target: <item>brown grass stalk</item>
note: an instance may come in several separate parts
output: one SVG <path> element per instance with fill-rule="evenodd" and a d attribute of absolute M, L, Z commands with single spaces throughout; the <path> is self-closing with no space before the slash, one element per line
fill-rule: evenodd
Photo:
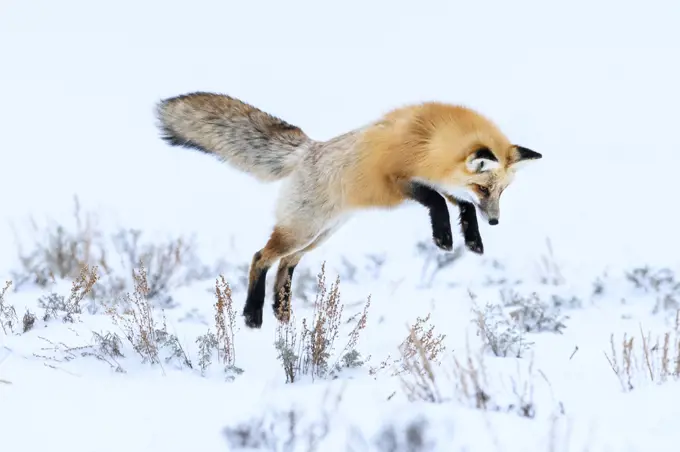
<path fill-rule="evenodd" d="M 8 290 L 12 285 L 12 281 L 6 281 L 5 285 L 1 291 L 0 289 L 0 327 L 2 327 L 4 335 L 7 335 L 9 329 L 9 332 L 13 332 L 14 325 L 18 324 L 18 319 L 15 308 L 13 306 L 6 304 L 5 299 L 5 295 Z"/>

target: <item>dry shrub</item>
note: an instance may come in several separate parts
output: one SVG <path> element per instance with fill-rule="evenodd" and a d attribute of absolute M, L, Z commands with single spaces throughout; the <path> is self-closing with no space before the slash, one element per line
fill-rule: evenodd
<path fill-rule="evenodd" d="M 562 314 L 561 308 L 576 308 L 581 307 L 581 302 L 578 298 L 574 297 L 567 299 L 557 295 L 553 295 L 551 300 L 547 301 L 542 300 L 536 292 L 529 294 L 522 294 L 510 288 L 509 290 L 500 290 L 501 302 L 508 311 L 508 315 L 524 333 L 553 332 L 562 334 L 562 330 L 566 328 L 565 322 L 569 317 Z"/>
<path fill-rule="evenodd" d="M 441 253 L 441 251 L 430 239 L 419 241 L 416 245 L 417 254 L 423 256 L 424 261 L 421 273 L 421 281 L 425 287 L 431 287 L 437 275 L 444 270 L 449 268 L 460 261 L 464 255 L 465 251 L 465 247 L 456 247 L 451 253 Z"/>
<path fill-rule="evenodd" d="M 68 300 L 63 296 L 53 292 L 46 296 L 42 296 L 38 301 L 40 305 L 45 311 L 43 318 L 44 322 L 61 316 L 63 322 L 73 323 L 75 320 L 75 315 L 82 313 L 81 303 L 86 296 L 91 293 L 99 278 L 97 265 L 92 268 L 86 265 L 81 269 L 77 278 L 72 283 L 70 294 Z"/>
<path fill-rule="evenodd" d="M 627 280 L 629 281 L 638 289 L 648 293 L 654 294 L 656 298 L 656 303 L 652 310 L 653 314 L 664 312 L 673 312 L 680 309 L 680 283 L 677 279 L 674 272 L 668 268 L 659 268 L 657 269 L 646 266 L 645 267 L 635 268 L 625 274 Z"/>
<path fill-rule="evenodd" d="M 197 256 L 194 240 L 181 237 L 161 242 L 143 242 L 141 230 L 120 228 L 110 235 L 104 233 L 98 225 L 97 216 L 90 212 L 82 212 L 77 196 L 74 201 L 73 215 L 75 226 L 70 228 L 52 221 L 41 227 L 31 218 L 30 236 L 30 247 L 26 250 L 22 247 L 18 235 L 16 241 L 20 267 L 12 272 L 17 288 L 27 284 L 34 284 L 40 287 L 47 287 L 59 279 L 78 279 L 81 268 L 97 266 L 101 271 L 101 282 L 89 292 L 90 299 L 116 299 L 134 286 L 134 273 L 137 265 L 141 260 L 147 269 L 148 299 L 162 298 L 168 303 L 168 291 L 218 272 L 216 266 L 210 267 L 203 264 Z M 90 313 L 97 313 L 98 306 L 93 303 L 90 307 Z"/>
<path fill-rule="evenodd" d="M 177 336 L 168 331 L 164 310 L 160 307 L 160 314 L 148 299 L 149 288 L 146 269 L 142 263 L 134 275 L 134 293 L 127 293 L 105 310 L 114 324 L 120 328 L 122 335 L 130 344 L 135 352 L 141 356 L 143 363 L 160 364 L 174 362 L 180 367 L 193 367 Z M 109 364 L 117 372 L 125 372 L 116 358 L 123 358 L 124 343 L 118 334 L 106 331 L 102 333 L 92 332 L 92 341 L 76 347 L 68 346 L 62 342 L 56 343 L 44 338 L 51 346 L 42 348 L 42 354 L 33 354 L 37 357 L 44 359 L 47 366 L 56 368 L 54 363 L 68 362 L 79 356 L 91 356 Z M 222 285 L 217 284 L 219 315 L 215 316 L 219 323 L 220 341 L 216 341 L 215 347 L 219 350 L 225 350 L 232 363 L 234 358 L 233 335 L 231 331 L 236 318 L 231 309 L 230 290 L 223 278 Z M 81 273 L 81 279 L 73 283 L 71 297 L 67 300 L 61 297 L 58 310 L 52 310 L 51 313 L 62 311 L 66 313 L 64 320 L 78 313 L 79 302 L 96 280 L 96 269 L 90 270 L 85 269 Z M 30 329 L 35 321 L 35 317 L 28 310 L 24 318 L 24 330 Z"/>
<path fill-rule="evenodd" d="M 489 287 L 511 287 L 522 283 L 522 279 L 508 271 L 507 266 L 497 259 L 483 260 L 484 268 L 483 273 L 484 281 L 482 282 L 482 286 Z"/>
<path fill-rule="evenodd" d="M 534 387 L 533 379 L 534 375 L 534 360 L 530 360 L 528 366 L 528 378 L 523 377 L 518 364 L 517 375 L 510 377 L 512 393 L 502 393 L 493 390 L 494 386 L 488 377 L 488 373 L 483 354 L 481 350 L 474 359 L 468 345 L 466 358 L 463 362 L 454 355 L 453 378 L 455 385 L 455 395 L 460 402 L 476 409 L 495 411 L 514 412 L 522 417 L 533 418 L 535 414 L 535 406 L 533 401 Z"/>
<path fill-rule="evenodd" d="M 522 354 L 531 344 L 524 341 L 523 336 L 524 332 L 517 320 L 505 314 L 502 307 L 496 304 L 486 303 L 482 309 L 477 302 L 477 295 L 470 291 L 467 291 L 473 303 L 473 309 L 474 316 L 472 321 L 477 325 L 477 335 L 481 337 L 484 344 L 495 356 L 502 357 L 512 356 L 520 358 Z"/>
<path fill-rule="evenodd" d="M 71 317 L 75 314 L 79 314 L 82 312 L 80 304 L 86 295 L 89 294 L 100 277 L 97 273 L 98 268 L 96 266 L 91 269 L 86 265 L 81 270 L 77 279 L 72 282 L 71 292 L 69 298 L 66 302 L 67 313 L 65 321 L 73 321 Z"/>
<path fill-rule="evenodd" d="M 428 358 L 428 353 L 423 342 L 419 340 L 413 327 L 409 335 L 417 353 L 412 355 L 405 346 L 400 347 L 404 367 L 407 371 L 399 375 L 404 393 L 409 401 L 423 401 L 431 403 L 446 403 L 456 399 L 461 403 L 477 409 L 492 411 L 514 412 L 520 416 L 532 418 L 536 414 L 533 402 L 533 382 L 525 379 L 522 385 L 522 391 L 518 390 L 518 380 L 512 377 L 512 394 L 503 394 L 498 390 L 494 392 L 488 379 L 482 350 L 474 360 L 468 346 L 466 360 L 462 362 L 454 355 L 453 360 L 453 371 L 449 373 L 438 373 Z M 533 360 L 529 368 L 529 374 L 533 372 Z"/>
<path fill-rule="evenodd" d="M 477 333 L 482 339 L 487 348 L 497 357 L 521 357 L 534 343 L 526 341 L 526 333 L 555 333 L 562 334 L 569 316 L 563 314 L 563 310 L 581 308 L 583 303 L 578 297 L 563 297 L 555 294 L 544 299 L 535 292 L 528 294 L 519 293 L 512 288 L 504 288 L 499 291 L 501 303 L 479 303 L 477 295 L 468 289 L 468 293 L 473 303 L 473 321 L 477 328 Z"/>
<path fill-rule="evenodd" d="M 434 325 L 431 325 L 427 331 L 424 330 L 424 325 L 430 320 L 431 312 L 424 318 L 417 317 L 415 324 L 411 327 L 409 335 L 402 343 L 400 347 L 402 357 L 408 359 L 424 353 L 424 358 L 429 362 L 435 362 L 439 363 L 439 355 L 443 353 L 446 347 L 443 343 L 446 335 L 442 334 L 434 335 Z M 407 366 L 402 366 L 402 368 L 395 373 L 397 375 L 407 370 Z"/>
<path fill-rule="evenodd" d="M 46 287 L 57 279 L 75 279 L 82 268 L 92 265 L 98 265 L 107 270 L 106 258 L 101 246 L 102 235 L 96 224 L 96 218 L 90 213 L 83 214 L 78 198 L 74 196 L 74 206 L 73 217 L 75 221 L 75 227 L 72 232 L 62 225 L 50 220 L 48 227 L 41 228 L 32 217 L 30 221 L 30 228 L 21 228 L 31 233 L 31 251 L 25 252 L 17 235 L 15 240 L 21 268 L 13 273 L 17 289 L 27 283 L 31 283 L 42 287 Z"/>
<path fill-rule="evenodd" d="M 310 268 L 306 267 L 296 268 L 295 275 L 296 273 L 296 284 L 292 287 L 293 295 L 297 300 L 302 300 L 302 306 L 311 305 L 313 301 L 312 297 L 316 292 L 315 288 L 318 283 L 318 278 Z"/>
<path fill-rule="evenodd" d="M 632 283 L 636 288 L 644 290 L 646 292 L 675 292 L 680 291 L 680 281 L 676 280 L 674 272 L 668 268 L 654 268 L 647 266 L 632 269 L 632 270 L 625 273 L 626 279 Z"/>
<path fill-rule="evenodd" d="M 216 282 L 216 293 L 217 301 L 215 305 L 215 319 L 217 332 L 218 350 L 218 358 L 220 354 L 225 365 L 232 366 L 235 361 L 234 333 L 234 329 L 236 322 L 236 314 L 233 308 L 232 294 L 231 289 L 225 279 L 221 274 L 220 277 Z"/>
<path fill-rule="evenodd" d="M 35 315 L 31 311 L 27 309 L 24 315 L 22 320 L 23 328 L 23 333 L 30 331 L 33 327 L 37 319 Z"/>
<path fill-rule="evenodd" d="M 393 359 L 389 356 L 376 367 L 372 367 L 369 372 L 372 376 L 389 367 L 392 371 L 391 376 L 398 376 L 413 371 L 414 359 L 418 357 L 419 353 L 419 345 L 423 349 L 428 363 L 433 363 L 440 364 L 441 357 L 446 348 L 443 342 L 447 335 L 441 334 L 434 335 L 434 325 L 429 325 L 429 329 L 425 330 L 427 322 L 430 320 L 431 314 L 429 312 L 425 318 L 417 317 L 415 323 L 409 327 L 409 333 L 399 346 L 400 356 L 398 359 Z M 426 369 L 422 369 L 418 372 L 424 372 Z"/>
<path fill-rule="evenodd" d="M 342 390 L 331 398 L 331 388 L 325 391 L 321 404 L 321 412 L 305 412 L 295 407 L 283 409 L 279 408 L 271 408 L 263 411 L 263 413 L 237 425 L 226 427 L 223 432 L 231 450 L 253 450 L 277 452 L 281 451 L 292 452 L 311 452 L 327 450 L 319 447 L 328 435 L 333 424 L 332 418 L 342 400 Z"/>
<path fill-rule="evenodd" d="M 40 353 L 33 353 L 33 356 L 44 360 L 45 366 L 58 370 L 57 364 L 65 364 L 79 357 L 93 357 L 102 362 L 107 363 L 114 372 L 125 373 L 125 371 L 118 361 L 118 358 L 124 357 L 121 351 L 122 347 L 122 340 L 114 333 L 101 334 L 94 332 L 92 334 L 92 341 L 83 345 L 75 346 L 69 346 L 62 342 L 56 343 L 46 338 L 39 336 L 42 341 L 47 342 L 49 346 L 40 347 Z"/>
<path fill-rule="evenodd" d="M 368 274 L 370 278 L 375 279 L 379 277 L 383 267 L 386 262 L 386 253 L 380 254 L 366 254 L 362 259 L 364 265 L 359 265 L 353 260 L 351 260 L 344 256 L 340 256 L 341 262 L 338 271 L 343 281 L 356 283 L 360 282 L 357 278 L 359 274 Z M 296 285 L 299 286 L 300 282 L 313 284 L 316 280 L 311 271 L 305 268 L 306 274 L 302 278 L 298 277 Z"/>
<path fill-rule="evenodd" d="M 52 318 L 56 318 L 61 316 L 64 322 L 74 322 L 76 319 L 76 315 L 81 313 L 80 303 L 84 297 L 91 289 L 98 279 L 96 268 L 91 269 L 84 267 L 81 272 L 78 280 L 73 282 L 70 295 L 68 299 L 55 293 L 41 297 L 38 301 L 46 311 L 42 318 L 46 321 Z M 12 283 L 8 280 L 0 292 L 0 326 L 5 334 L 13 333 L 15 328 L 20 322 L 14 307 L 5 303 L 5 296 Z M 26 333 L 34 327 L 37 317 L 27 308 L 21 320 L 22 333 Z"/>
<path fill-rule="evenodd" d="M 133 294 L 124 294 L 123 301 L 126 305 L 124 309 L 124 314 L 119 314 L 115 309 L 109 309 L 108 314 L 111 315 L 113 322 L 123 330 L 126 338 L 130 341 L 134 348 L 144 359 L 154 363 L 158 363 L 158 339 L 156 336 L 157 327 L 156 322 L 153 316 L 154 309 L 148 301 L 146 297 L 149 292 L 147 281 L 146 272 L 143 265 L 135 276 L 135 284 Z"/>
<path fill-rule="evenodd" d="M 296 327 L 296 318 L 291 306 L 288 306 L 288 321 L 277 324 L 275 346 L 278 352 L 277 358 L 280 362 L 284 370 L 286 377 L 286 383 L 294 383 L 301 371 L 301 357 L 299 352 L 298 343 L 299 340 Z"/>
<path fill-rule="evenodd" d="M 489 385 L 486 374 L 486 369 L 484 365 L 483 359 L 474 360 L 472 356 L 469 352 L 467 358 L 463 363 L 454 355 L 454 380 L 456 381 L 457 393 L 459 397 L 462 401 L 473 401 L 475 408 L 485 410 L 491 398 L 487 391 Z"/>
<path fill-rule="evenodd" d="M 15 308 L 13 306 L 6 304 L 5 299 L 5 295 L 7 291 L 12 285 L 12 281 L 6 281 L 4 288 L 0 292 L 0 325 L 5 335 L 12 333 L 14 329 L 14 325 L 18 324 L 18 319 Z"/>
<path fill-rule="evenodd" d="M 152 364 L 161 364 L 160 350 L 168 350 L 169 354 L 165 359 L 166 363 L 176 358 L 183 365 L 191 368 L 192 365 L 176 336 L 168 333 L 164 311 L 161 307 L 162 324 L 155 319 L 155 310 L 147 296 L 149 289 L 146 270 L 144 265 L 140 263 L 140 269 L 134 273 L 134 290 L 132 294 L 126 293 L 118 303 L 107 309 L 107 313 L 111 316 L 113 323 L 119 327 L 134 349 L 142 358 L 143 362 L 148 362 Z"/>
<path fill-rule="evenodd" d="M 560 267 L 554 255 L 552 244 L 550 239 L 546 237 L 547 254 L 542 256 L 539 263 L 538 268 L 540 275 L 540 280 L 542 284 L 551 285 L 559 285 L 564 284 L 565 280 Z"/>
<path fill-rule="evenodd" d="M 207 278 L 211 274 L 218 273 L 214 268 L 204 265 L 196 255 L 194 241 L 181 237 L 158 243 L 145 243 L 141 241 L 141 231 L 133 229 L 121 229 L 114 234 L 112 240 L 115 249 L 121 260 L 121 266 L 126 269 L 133 269 L 139 262 L 143 262 L 147 269 L 149 292 L 147 296 L 150 300 L 165 296 L 170 290 L 190 283 L 194 281 Z"/>
<path fill-rule="evenodd" d="M 334 353 L 336 340 L 338 338 L 344 305 L 341 303 L 339 287 L 340 277 L 336 277 L 336 282 L 327 290 L 324 263 L 319 274 L 311 324 L 303 318 L 301 331 L 298 336 L 296 322 L 291 305 L 280 307 L 286 310 L 284 318 L 288 318 L 288 322 L 282 322 L 277 325 L 275 346 L 279 352 L 278 357 L 286 373 L 286 381 L 293 383 L 299 375 L 309 375 L 313 379 L 327 377 L 344 368 L 357 367 L 363 365 L 360 354 L 356 349 L 361 331 L 366 327 L 367 313 L 371 301 L 369 296 L 363 311 L 354 328 L 350 331 L 346 345 L 337 355 L 335 362 L 331 362 Z M 282 289 L 282 293 L 290 290 L 290 280 Z"/>
<path fill-rule="evenodd" d="M 207 333 L 197 338 L 196 342 L 199 346 L 199 365 L 201 369 L 201 374 L 204 375 L 207 368 L 211 365 L 212 361 L 213 352 L 216 351 L 218 361 L 222 363 L 229 379 L 233 379 L 235 375 L 242 373 L 243 371 L 235 365 L 235 348 L 234 341 L 236 321 L 236 313 L 233 307 L 232 292 L 230 286 L 222 274 L 216 279 L 215 286 L 215 295 L 217 300 L 214 305 L 215 311 L 215 322 L 216 334 L 209 329 Z"/>
<path fill-rule="evenodd" d="M 437 384 L 431 360 L 428 357 L 428 352 L 424 343 L 420 341 L 416 333 L 415 328 L 411 328 L 407 342 L 402 343 L 400 349 L 402 360 L 401 370 L 399 373 L 402 386 L 409 400 L 414 401 L 419 400 L 431 402 L 439 402 L 443 400 Z M 404 377 L 403 373 L 407 373 L 408 377 Z"/>
<path fill-rule="evenodd" d="M 640 336 L 636 342 L 636 337 L 624 334 L 618 348 L 613 333 L 610 337 L 611 357 L 605 351 L 605 357 L 622 385 L 622 389 L 627 392 L 632 390 L 637 386 L 647 382 L 659 384 L 672 380 L 680 380 L 680 309 L 676 314 L 676 323 L 674 331 L 665 332 L 662 337 L 658 336 L 652 344 L 651 333 L 644 334 L 640 325 Z"/>
<path fill-rule="evenodd" d="M 430 452 L 436 449 L 437 441 L 437 437 L 432 434 L 430 425 L 426 417 L 421 415 L 411 420 L 405 425 L 401 424 L 397 425 L 391 423 L 383 426 L 380 430 L 373 442 L 374 448 L 361 436 L 355 435 L 353 439 L 358 444 L 350 450 L 357 452 L 367 450 L 378 452 Z"/>

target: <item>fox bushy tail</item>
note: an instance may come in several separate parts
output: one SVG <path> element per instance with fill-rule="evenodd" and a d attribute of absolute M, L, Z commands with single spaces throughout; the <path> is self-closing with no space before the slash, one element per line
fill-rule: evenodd
<path fill-rule="evenodd" d="M 161 138 L 172 145 L 193 148 L 213 155 L 241 170 L 249 173 L 262 181 L 272 181 L 284 178 L 291 173 L 312 141 L 301 129 L 240 100 L 223 94 L 196 92 L 165 99 L 158 103 L 156 113 L 160 122 Z"/>

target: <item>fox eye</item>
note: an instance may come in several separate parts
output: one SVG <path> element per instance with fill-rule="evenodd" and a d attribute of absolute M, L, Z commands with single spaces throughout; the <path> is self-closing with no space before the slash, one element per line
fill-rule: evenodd
<path fill-rule="evenodd" d="M 489 194 L 489 189 L 486 187 L 476 184 L 475 186 L 478 191 L 484 196 L 488 196 Z"/>

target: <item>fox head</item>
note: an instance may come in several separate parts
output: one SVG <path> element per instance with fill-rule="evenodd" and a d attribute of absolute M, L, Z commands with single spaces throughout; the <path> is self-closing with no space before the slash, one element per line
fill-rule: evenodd
<path fill-rule="evenodd" d="M 500 212 L 499 203 L 502 192 L 512 183 L 517 169 L 527 163 L 542 158 L 541 154 L 529 148 L 515 144 L 490 119 L 473 109 L 462 106 L 431 102 L 421 106 L 411 127 L 408 143 L 423 143 L 423 153 L 426 157 L 421 159 L 417 171 L 419 178 L 449 197 L 470 202 L 476 205 L 480 213 L 491 226 L 499 224 Z"/>
<path fill-rule="evenodd" d="M 501 150 L 503 155 L 499 156 L 488 147 L 483 146 L 473 149 L 465 159 L 465 177 L 462 178 L 464 182 L 462 197 L 474 203 L 490 225 L 498 225 L 500 215 L 500 197 L 503 192 L 513 180 L 517 169 L 526 162 L 542 158 L 541 154 L 521 145 L 512 145 L 508 148 Z M 458 190 L 460 196 L 462 190 Z"/>
<path fill-rule="evenodd" d="M 530 161 L 541 159 L 543 155 L 526 147 L 514 144 L 489 118 L 468 107 L 438 102 L 425 102 L 416 106 L 405 107 L 391 111 L 378 125 L 370 130 L 367 136 L 373 150 L 378 149 L 383 152 L 373 152 L 377 156 L 374 165 L 384 172 L 392 173 L 427 185 L 451 199 L 473 203 L 490 225 L 498 225 L 500 216 L 499 202 L 502 193 L 513 180 L 517 169 Z"/>

